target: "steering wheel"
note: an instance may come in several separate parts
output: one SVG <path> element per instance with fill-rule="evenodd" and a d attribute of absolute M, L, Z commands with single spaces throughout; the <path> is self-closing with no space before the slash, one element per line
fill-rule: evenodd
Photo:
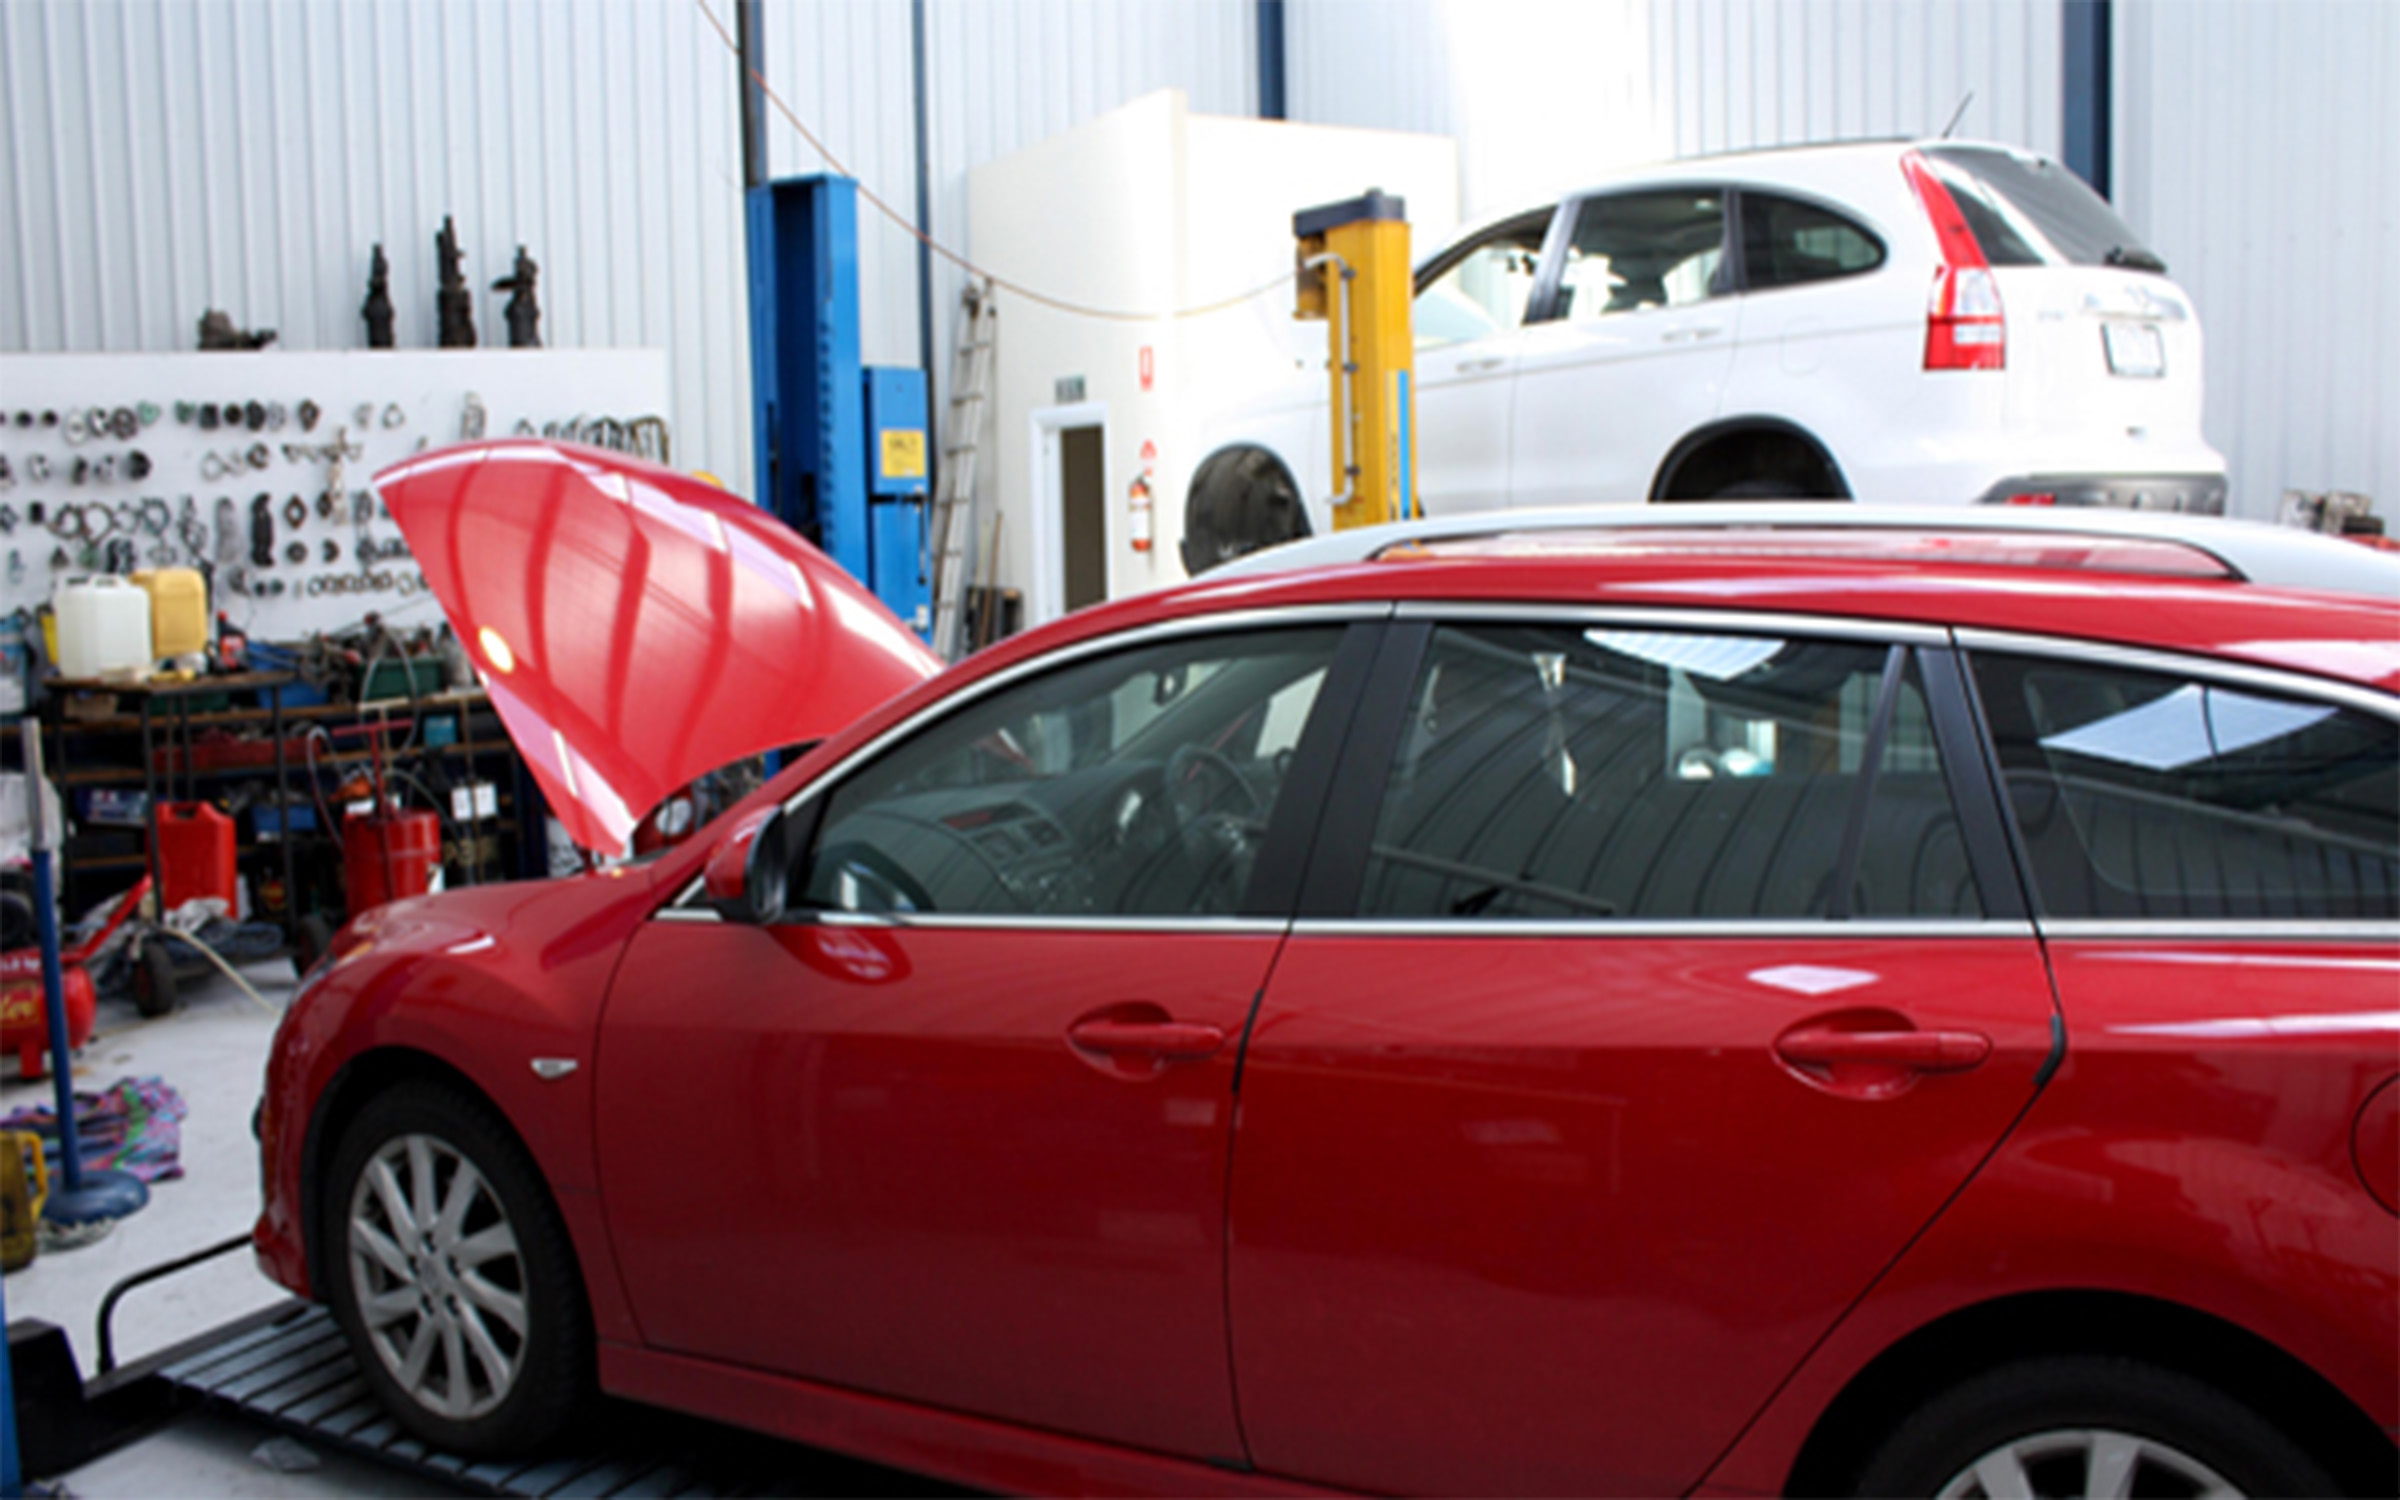
<path fill-rule="evenodd" d="M 1195 743 L 1180 745 L 1169 755 L 1164 774 L 1167 794 L 1175 810 L 1179 825 L 1188 827 L 1211 813 L 1226 815 L 1220 797 L 1205 794 L 1200 788 L 1204 771 L 1235 791 L 1250 819 L 1263 823 L 1267 810 L 1265 804 L 1228 758 L 1214 749 Z"/>

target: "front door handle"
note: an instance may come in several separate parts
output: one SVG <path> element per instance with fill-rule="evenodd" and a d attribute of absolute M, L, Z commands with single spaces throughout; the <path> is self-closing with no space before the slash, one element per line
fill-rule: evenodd
<path fill-rule="evenodd" d="M 1129 1054 L 1143 1055 L 1163 1061 L 1198 1061 L 1214 1055 L 1223 1047 L 1227 1034 L 1219 1027 L 1205 1023 L 1097 1018 L 1081 1021 L 1070 1027 L 1067 1036 L 1075 1047 L 1113 1057 Z"/>
<path fill-rule="evenodd" d="M 1724 330 L 1723 325 L 1696 325 L 1667 330 L 1660 338 L 1663 343 L 1695 342 L 1720 336 Z"/>
<path fill-rule="evenodd" d="M 1818 1068 L 1859 1065 L 1904 1069 L 1915 1073 L 1952 1073 L 1973 1069 L 1991 1054 L 1991 1039 L 1979 1033 L 1963 1031 L 1878 1030 L 1858 1031 L 1812 1026 L 1785 1033 L 1775 1044 L 1778 1055 L 1795 1066 Z"/>
<path fill-rule="evenodd" d="M 1488 357 L 1463 360 L 1456 366 L 1457 371 L 1462 374 L 1487 372 L 1499 369 L 1505 366 L 1507 362 L 1504 357 Z"/>

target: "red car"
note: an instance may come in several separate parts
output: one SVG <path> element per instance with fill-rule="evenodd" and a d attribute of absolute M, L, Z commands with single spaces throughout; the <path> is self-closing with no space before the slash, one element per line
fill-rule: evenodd
<path fill-rule="evenodd" d="M 2028 532 L 1819 524 L 1450 534 L 1304 573 L 1208 581 L 1091 610 L 988 651 L 843 726 L 694 840 L 633 868 L 393 903 L 352 924 L 291 1006 L 269 1065 L 259 1252 L 279 1282 L 331 1304 L 391 1410 L 432 1444 L 486 1454 L 544 1442 L 598 1389 L 1000 1490 L 1232 1494 L 1318 1488 L 1469 1493 L 2086 1495 L 2394 1492 L 2400 1405 L 2400 604 L 2253 582 L 2234 547 L 2087 532 L 2063 514 Z M 549 733 L 545 784 L 607 828 L 642 810 L 624 765 L 688 776 L 717 714 L 794 741 L 928 669 L 890 619 L 757 513 L 661 470 L 527 443 L 405 465 L 382 485 L 522 741 Z M 789 564 L 786 615 L 742 593 L 745 546 L 760 579 Z M 757 644 L 774 629 L 814 642 L 803 664 Z"/>

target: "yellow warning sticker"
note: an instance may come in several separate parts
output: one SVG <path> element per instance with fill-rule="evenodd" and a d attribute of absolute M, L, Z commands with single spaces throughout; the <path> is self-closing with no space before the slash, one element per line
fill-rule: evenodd
<path fill-rule="evenodd" d="M 886 429 L 881 434 L 881 475 L 887 479 L 914 479 L 926 477 L 926 436 L 921 429 Z"/>

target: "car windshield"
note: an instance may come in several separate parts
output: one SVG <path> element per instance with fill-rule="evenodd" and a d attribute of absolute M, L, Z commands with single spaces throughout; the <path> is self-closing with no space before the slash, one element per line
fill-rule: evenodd
<path fill-rule="evenodd" d="M 1937 146 L 1923 153 L 1971 226 L 1987 261 L 1994 266 L 2055 265 L 2131 265 L 2149 270 L 2159 265 L 2124 219 L 2106 201 L 2060 163 L 2039 155 L 1990 147 Z"/>

